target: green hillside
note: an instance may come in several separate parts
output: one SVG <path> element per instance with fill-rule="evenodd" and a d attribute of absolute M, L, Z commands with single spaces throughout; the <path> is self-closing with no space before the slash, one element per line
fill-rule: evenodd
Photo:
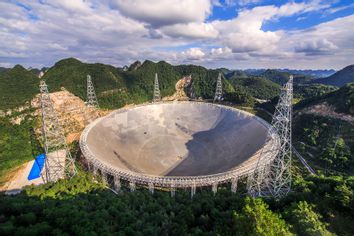
<path fill-rule="evenodd" d="M 11 69 L 8 68 L 2 67 L 1 67 L 0 68 L 0 74 L 1 74 Z"/>
<path fill-rule="evenodd" d="M 298 151 L 302 153 L 305 158 L 310 162 L 311 166 L 316 168 L 325 172 L 331 172 L 335 174 L 344 173 L 354 175 L 354 124 L 352 123 L 333 118 L 311 114 L 301 114 L 294 117 L 293 126 L 294 146 L 296 146 Z"/>
<path fill-rule="evenodd" d="M 315 80 L 314 82 L 319 83 L 336 86 L 343 86 L 348 83 L 354 83 L 354 65 L 350 65 L 346 67 L 332 75 L 326 78 L 323 78 Z"/>
<path fill-rule="evenodd" d="M 209 70 L 205 68 L 200 66 L 190 65 L 180 65 L 175 67 L 177 72 L 182 75 L 192 75 L 193 80 L 193 87 L 197 97 L 208 98 L 213 98 L 215 94 L 216 82 L 219 72 L 218 70 Z M 222 76 L 223 89 L 224 93 L 233 93 L 234 89 L 232 85 L 226 80 Z"/>
<path fill-rule="evenodd" d="M 295 112 L 294 123 L 294 144 L 298 149 L 307 159 L 311 161 L 314 166 L 325 171 L 336 171 L 354 174 L 354 123 L 345 121 L 328 116 L 322 116 L 314 114 L 302 114 L 302 110 L 311 106 L 325 102 L 333 106 L 336 112 L 344 113 L 354 115 L 354 84 L 348 84 L 340 89 L 315 97 L 301 101 L 294 108 Z"/>
<path fill-rule="evenodd" d="M 260 75 L 260 76 L 265 78 L 271 81 L 280 85 L 284 85 L 288 80 L 290 75 L 291 74 L 287 72 L 283 72 L 276 70 L 272 69 L 268 69 Z M 294 84 L 303 83 L 307 83 L 312 81 L 313 79 L 313 77 L 305 75 L 299 75 L 295 74 L 294 77 L 293 82 L 294 80 Z"/>
<path fill-rule="evenodd" d="M 244 71 L 240 70 L 235 70 L 228 73 L 225 73 L 226 78 L 229 78 L 227 79 L 234 77 L 239 77 L 246 78 L 250 76 Z"/>
<path fill-rule="evenodd" d="M 147 60 L 137 67 L 134 64 L 134 69 L 126 71 L 121 70 L 109 65 L 81 63 L 78 59 L 70 58 L 59 61 L 47 71 L 43 78 L 47 81 L 50 91 L 57 91 L 64 87 L 71 92 L 85 100 L 86 98 L 86 75 L 91 74 L 100 105 L 104 108 L 116 108 L 131 103 L 140 103 L 152 100 L 153 90 L 153 86 L 155 73 L 158 73 L 161 92 L 162 96 L 172 95 L 175 91 L 175 85 L 178 80 L 187 75 L 192 75 L 193 79 L 193 86 L 197 97 L 210 98 L 214 96 L 218 71 L 214 70 L 209 70 L 201 66 L 185 65 L 173 66 L 163 61 L 156 63 Z M 234 92 L 232 85 L 227 80 L 223 80 L 225 93 Z"/>
<path fill-rule="evenodd" d="M 217 68 L 216 70 L 220 72 L 225 75 L 226 75 L 231 72 L 232 72 L 230 69 L 226 68 Z"/>
<path fill-rule="evenodd" d="M 8 174 L 12 172 L 22 164 L 33 159 L 37 155 L 40 153 L 39 148 L 39 141 L 34 133 L 34 129 L 36 125 L 37 120 L 33 117 L 27 115 L 25 119 L 19 124 L 12 124 L 7 117 L 0 117 L 0 182 L 0 186 L 3 186 L 8 180 Z"/>
<path fill-rule="evenodd" d="M 343 113 L 354 115 L 354 83 L 351 83 L 344 86 L 338 90 L 333 92 L 326 96 L 326 98 L 330 104 L 334 105 L 335 106 L 337 111 Z"/>
<path fill-rule="evenodd" d="M 268 100 L 273 98 L 279 95 L 280 91 L 280 86 L 277 84 L 263 78 L 255 77 L 243 77 L 233 76 L 229 79 L 230 83 L 234 86 L 239 86 L 242 88 L 255 98 Z"/>
<path fill-rule="evenodd" d="M 337 87 L 329 85 L 317 84 L 294 84 L 294 98 L 302 100 L 303 99 L 307 99 L 315 97 L 318 97 L 330 92 L 332 92 L 338 89 Z"/>
<path fill-rule="evenodd" d="M 342 113 L 346 113 L 352 115 L 354 115 L 354 83 L 349 83 L 339 89 L 329 93 L 326 93 L 320 96 L 304 100 L 295 106 L 295 109 L 302 109 L 308 106 L 318 104 L 324 102 L 326 102 L 334 106 L 336 111 Z"/>
<path fill-rule="evenodd" d="M 0 74 L 0 110 L 10 109 L 24 105 L 24 103 L 31 100 L 39 91 L 39 80 L 36 75 L 17 64 L 15 67 Z"/>
<path fill-rule="evenodd" d="M 50 91 L 57 91 L 64 87 L 78 96 L 82 98 L 86 98 L 86 77 L 89 73 L 93 78 L 94 82 L 96 91 L 98 94 L 103 91 L 117 87 L 117 82 L 120 87 L 125 85 L 124 81 L 118 76 L 116 69 L 112 66 L 105 65 L 101 64 L 89 64 L 83 63 L 76 59 L 72 58 L 68 58 L 58 62 L 46 72 L 43 78 L 47 83 L 49 87 Z"/>

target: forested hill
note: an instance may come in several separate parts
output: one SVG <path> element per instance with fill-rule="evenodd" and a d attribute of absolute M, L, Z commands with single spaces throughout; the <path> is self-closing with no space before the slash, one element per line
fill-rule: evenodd
<path fill-rule="evenodd" d="M 315 97 L 301 101 L 300 103 L 295 106 L 295 109 L 302 109 L 309 106 L 319 104 L 325 102 L 335 107 L 336 112 L 344 113 L 352 115 L 354 115 L 354 83 L 349 83 L 339 89 L 329 93 L 327 93 L 321 96 Z"/>
<path fill-rule="evenodd" d="M 50 93 L 51 92 L 57 91 L 64 87 L 69 91 L 80 97 L 85 100 L 86 96 L 86 77 L 88 74 L 92 76 L 96 91 L 96 92 L 99 97 L 101 93 L 107 90 L 111 90 L 114 88 L 121 88 L 125 87 L 125 82 L 119 75 L 118 71 L 115 67 L 107 65 L 96 63 L 98 64 L 87 64 L 80 61 L 74 58 L 69 58 L 57 62 L 56 64 L 47 71 L 43 77 L 48 85 Z"/>
<path fill-rule="evenodd" d="M 91 75 L 101 107 L 111 109 L 120 107 L 126 104 L 140 103 L 152 100 L 154 77 L 155 73 L 158 74 L 161 92 L 162 97 L 172 95 L 175 91 L 176 82 L 184 76 L 191 75 L 193 79 L 192 85 L 197 97 L 201 97 L 205 99 L 213 98 L 215 91 L 217 77 L 219 72 L 231 72 L 225 69 L 208 69 L 202 66 L 190 65 L 179 65 L 175 66 L 163 61 L 157 63 L 147 60 L 142 63 L 136 62 L 131 65 L 127 71 L 113 66 L 99 63 L 84 63 L 74 58 L 69 58 L 58 61 L 55 65 L 48 69 L 42 78 L 47 82 L 50 92 L 60 91 L 63 87 L 69 91 L 85 100 L 86 98 L 86 75 Z M 22 105 L 27 101 L 31 100 L 38 91 L 39 82 L 38 75 L 39 70 L 34 69 L 28 70 L 19 65 L 11 69 L 3 69 L 0 74 L 1 82 L 2 100 L 0 104 L 0 110 L 11 109 Z M 230 82 L 227 78 L 223 78 L 223 90 L 225 99 L 234 102 L 241 104 L 254 104 L 254 97 L 265 99 L 269 99 L 275 96 L 278 92 L 278 87 L 266 82 L 256 81 L 250 81 L 254 79 L 251 79 Z"/>
<path fill-rule="evenodd" d="M 321 78 L 328 77 L 335 73 L 336 71 L 332 69 L 320 69 L 316 70 L 310 69 L 302 69 L 304 70 L 298 69 L 276 69 L 276 71 L 290 73 L 288 74 L 293 74 L 307 76 L 317 78 Z M 267 70 L 265 69 L 248 69 L 244 70 L 244 72 L 250 75 L 258 76 L 265 72 Z"/>
<path fill-rule="evenodd" d="M 279 95 L 280 90 L 280 86 L 277 84 L 269 80 L 263 79 L 265 78 L 255 77 L 239 77 L 240 74 L 236 74 L 230 78 L 229 79 L 229 80 L 233 86 L 239 86 L 250 94 L 254 97 L 260 99 L 267 99 L 265 100 L 271 99 Z"/>
<path fill-rule="evenodd" d="M 97 63 L 93 64 L 84 63 L 74 58 L 70 58 L 59 61 L 47 71 L 43 78 L 47 81 L 50 91 L 60 90 L 61 87 L 65 87 L 66 89 L 85 100 L 86 96 L 86 77 L 88 73 L 92 76 L 98 99 L 103 108 L 115 108 L 130 103 L 139 103 L 148 101 L 152 99 L 154 77 L 155 73 L 158 73 L 160 87 L 162 96 L 172 95 L 175 91 L 175 85 L 178 80 L 187 75 L 192 75 L 193 79 L 193 86 L 197 96 L 205 98 L 212 98 L 215 92 L 216 81 L 218 74 L 218 70 L 209 70 L 201 66 L 185 65 L 173 66 L 163 61 L 156 63 L 147 60 L 137 66 L 132 67 L 127 71 L 107 65 Z M 224 84 L 225 92 L 233 92 L 233 88 L 227 80 L 224 80 Z"/>
<path fill-rule="evenodd" d="M 157 63 L 147 60 L 142 63 L 138 61 L 132 64 L 127 70 L 109 65 L 98 63 L 84 63 L 74 58 L 68 58 L 59 61 L 52 67 L 47 70 L 43 78 L 47 82 L 50 92 L 59 91 L 62 87 L 85 100 L 86 96 L 86 77 L 89 73 L 92 77 L 98 99 L 102 108 L 114 109 L 129 104 L 146 102 L 152 99 L 153 92 L 154 74 L 158 73 L 162 97 L 172 95 L 175 91 L 175 85 L 178 80 L 187 75 L 193 75 L 193 87 L 197 97 L 208 99 L 213 98 L 215 92 L 216 80 L 220 71 L 224 74 L 223 82 L 224 98 L 229 101 L 241 104 L 254 104 L 254 98 L 270 100 L 279 94 L 279 85 L 283 85 L 289 78 L 289 73 L 276 70 L 266 70 L 257 76 L 251 75 L 245 71 L 233 71 L 223 68 L 214 70 L 194 65 L 179 65 L 175 66 L 163 61 Z M 9 109 L 20 106 L 25 102 L 30 100 L 38 91 L 39 79 L 37 78 L 39 70 L 27 70 L 21 66 L 17 66 L 11 69 L 1 68 L 0 72 L 1 94 L 0 110 Z M 301 75 L 294 75 L 294 83 L 295 97 L 301 99 L 311 97 L 324 91 L 330 91 L 334 89 L 330 87 L 319 89 L 317 85 L 308 83 L 314 81 L 312 77 Z"/>
<path fill-rule="evenodd" d="M 272 69 L 269 69 L 260 74 L 260 76 L 269 80 L 280 85 L 284 85 L 288 80 L 290 75 L 292 75 L 290 73 Z M 308 75 L 294 74 L 293 73 L 294 79 L 294 84 L 305 83 L 311 82 L 313 79 L 313 77 Z"/>
<path fill-rule="evenodd" d="M 348 83 L 354 83 L 354 65 L 350 65 L 346 67 L 332 75 L 326 78 L 323 78 L 315 80 L 314 82 L 319 83 L 330 85 L 339 86 L 343 86 Z"/>
<path fill-rule="evenodd" d="M 293 144 L 309 163 L 313 167 L 319 171 L 328 174 L 341 174 L 354 175 L 354 124 L 352 118 L 354 115 L 354 83 L 345 85 L 339 89 L 329 93 L 303 100 L 294 106 L 293 129 Z"/>
<path fill-rule="evenodd" d="M 9 70 L 11 70 L 9 68 L 1 67 L 0 68 L 0 74 L 4 73 Z"/>
<path fill-rule="evenodd" d="M 328 77 L 335 73 L 336 71 L 332 69 L 323 69 L 313 70 L 309 69 L 307 70 L 287 69 L 278 69 L 279 71 L 284 72 L 288 72 L 288 73 L 301 75 L 310 76 L 316 78 L 321 78 Z"/>
<path fill-rule="evenodd" d="M 22 105 L 26 102 L 30 101 L 39 91 L 38 84 L 39 86 L 39 80 L 35 74 L 27 70 L 19 65 L 17 65 L 11 69 L 7 69 L 3 70 L 0 74 L 0 110 L 11 109 Z"/>

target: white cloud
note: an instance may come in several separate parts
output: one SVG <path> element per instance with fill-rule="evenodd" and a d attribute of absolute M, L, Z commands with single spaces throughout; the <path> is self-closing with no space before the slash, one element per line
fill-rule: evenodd
<path fill-rule="evenodd" d="M 140 44 L 142 40 L 138 39 L 148 32 L 144 25 L 134 20 L 125 17 L 121 15 L 115 10 L 109 9 L 107 6 L 99 4 L 93 8 L 84 6 L 92 6 L 85 1 L 81 3 L 86 5 L 82 6 L 79 0 L 77 7 L 71 7 L 69 12 L 64 6 L 52 1 L 48 4 L 31 1 L 27 5 L 27 9 L 31 8 L 31 14 L 35 14 L 38 20 L 33 20 L 29 19 L 28 10 L 14 4 L 9 3 L 5 6 L 10 10 L 18 13 L 13 17 L 7 18 L 3 18 L 0 12 L 0 24 L 4 27 L 0 27 L 0 41 L 4 43 L 0 44 L 0 49 L 4 48 L 7 52 L 13 52 L 12 54 L 8 53 L 7 60 L 11 61 L 17 58 L 15 53 L 21 53 L 27 55 L 21 58 L 21 62 L 25 64 L 30 63 L 41 66 L 46 65 L 62 58 L 71 56 L 83 58 L 87 58 L 93 61 L 102 60 L 95 55 L 99 54 L 109 54 L 118 55 L 125 48 L 129 48 L 129 45 Z M 107 56 L 103 56 L 103 62 L 112 63 L 118 63 L 129 58 L 122 59 L 117 56 L 110 60 L 106 59 Z M 139 49 L 136 45 L 135 50 Z"/>
<path fill-rule="evenodd" d="M 71 12 L 78 13 L 89 13 L 91 10 L 90 6 L 91 6 L 89 1 L 79 0 L 51 0 L 49 1 L 43 1 L 46 3 L 50 5 L 52 5 L 56 7 L 60 7 Z"/>
<path fill-rule="evenodd" d="M 243 6 L 245 5 L 259 3 L 263 1 L 261 0 L 225 0 L 225 5 L 228 6 L 234 6 L 238 5 Z"/>
<path fill-rule="evenodd" d="M 317 10 L 327 7 L 326 5 L 322 6 L 318 2 L 302 3 L 291 2 L 277 7 L 272 5 L 255 7 L 251 9 L 246 9 L 239 12 L 238 17 L 227 21 L 215 21 L 211 23 L 219 32 L 219 39 L 222 44 L 232 49 L 233 52 L 252 52 L 261 51 L 265 54 L 276 49 L 279 42 L 282 38 L 284 33 L 283 31 L 265 31 L 261 28 L 265 22 L 279 19 L 280 17 L 284 17 L 311 11 L 317 6 L 316 10 Z"/>
<path fill-rule="evenodd" d="M 333 43 L 324 38 L 325 39 L 321 39 L 309 41 L 300 42 L 299 44 L 295 46 L 295 51 L 304 53 L 308 55 L 316 55 L 331 54 L 335 52 L 333 51 L 339 48 Z"/>
<path fill-rule="evenodd" d="M 314 68 L 325 69 L 331 68 L 340 69 L 350 64 L 354 64 L 354 50 L 353 46 L 354 38 L 354 34 L 351 29 L 354 24 L 354 15 L 340 18 L 324 23 L 318 25 L 308 29 L 283 32 L 280 39 L 277 44 L 275 50 L 268 53 L 260 51 L 249 53 L 250 57 L 245 63 L 251 64 L 255 67 L 272 68 L 283 68 L 287 67 L 308 68 Z M 243 67 L 249 67 L 245 64 L 242 64 Z"/>
<path fill-rule="evenodd" d="M 334 8 L 327 9 L 325 12 L 325 15 L 328 15 L 338 12 L 351 8 L 354 8 L 354 3 L 350 3 L 352 4 L 347 5 Z"/>
<path fill-rule="evenodd" d="M 231 54 L 232 52 L 232 50 L 230 48 L 226 47 L 222 48 L 212 48 L 211 50 L 211 54 L 214 55 L 219 56 L 227 54 Z"/>
<path fill-rule="evenodd" d="M 266 32 L 261 29 L 262 25 L 265 21 L 270 19 L 276 15 L 279 9 L 273 6 L 265 6 L 263 7 L 257 7 L 250 10 L 246 10 L 239 12 L 239 16 L 231 20 L 225 21 L 219 21 L 211 22 L 214 26 L 219 32 L 219 39 L 222 44 L 232 49 L 233 52 L 250 52 L 270 48 L 272 48 L 274 44 L 276 44 L 280 38 L 277 32 Z"/>
<path fill-rule="evenodd" d="M 211 20 L 207 18 L 211 13 L 211 7 L 221 3 L 216 0 L 164 0 L 154 4 L 158 0 L 145 1 L 109 0 L 41 1 L 27 0 L 22 2 L 27 6 L 22 7 L 12 2 L 0 2 L 0 63 L 4 65 L 21 63 L 27 66 L 48 66 L 60 59 L 73 56 L 88 62 L 99 62 L 122 66 L 136 60 L 165 60 L 176 64 L 188 62 L 214 67 L 248 68 L 255 67 L 318 67 L 339 68 L 353 62 L 354 54 L 354 33 L 352 29 L 354 22 L 354 15 L 336 19 L 304 30 L 288 30 L 266 31 L 262 28 L 266 22 L 276 21 L 288 16 L 309 16 L 305 13 L 319 10 L 328 11 L 329 6 L 318 1 L 292 2 L 277 6 L 264 6 L 252 7 L 244 1 L 237 2 L 246 5 L 239 9 L 234 18 L 227 20 Z M 113 8 L 106 3 L 114 3 Z"/>
<path fill-rule="evenodd" d="M 163 33 L 172 37 L 182 37 L 198 39 L 209 38 L 215 38 L 218 36 L 218 32 L 214 27 L 213 25 L 206 23 L 189 23 L 187 24 L 177 24 L 160 28 L 160 29 Z"/>
<path fill-rule="evenodd" d="M 210 50 L 210 54 L 208 56 L 212 61 L 217 60 L 229 59 L 236 56 L 233 54 L 231 49 L 227 47 L 221 47 L 219 48 L 213 48 Z"/>
<path fill-rule="evenodd" d="M 185 58 L 189 60 L 201 60 L 206 54 L 200 49 L 202 48 L 191 48 L 181 53 L 183 58 Z"/>
<path fill-rule="evenodd" d="M 212 2 L 208 0 L 140 0 L 113 0 L 112 2 L 119 10 L 123 14 L 134 19 L 144 22 L 154 26 L 160 26 L 178 24 L 182 23 L 197 22 L 202 22 L 211 14 L 212 8 Z"/>

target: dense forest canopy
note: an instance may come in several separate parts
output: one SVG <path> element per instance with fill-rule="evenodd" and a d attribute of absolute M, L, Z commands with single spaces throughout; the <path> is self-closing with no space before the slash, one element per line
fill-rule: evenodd
<path fill-rule="evenodd" d="M 11 109 L 24 105 L 24 103 L 30 101 L 39 91 L 39 80 L 37 76 L 31 72 L 19 65 L 17 65 L 11 69 L 7 70 L 0 74 L 0 110 Z"/>
<path fill-rule="evenodd" d="M 184 76 L 191 75 L 194 80 L 192 85 L 197 97 L 208 99 L 213 98 L 215 92 L 216 80 L 219 72 L 224 72 L 223 85 L 225 98 L 232 102 L 246 101 L 242 104 L 255 104 L 250 97 L 269 100 L 279 95 L 279 85 L 283 85 L 289 78 L 290 73 L 277 70 L 264 70 L 258 77 L 251 75 L 246 71 L 235 70 L 231 71 L 224 68 L 213 70 L 200 66 L 190 65 L 182 65 L 174 66 L 163 61 L 157 63 L 147 60 L 142 63 L 136 61 L 126 70 L 108 65 L 97 63 L 91 64 L 82 62 L 74 58 L 68 58 L 57 62 L 52 68 L 47 68 L 43 78 L 47 82 L 50 91 L 58 91 L 63 87 L 74 94 L 85 100 L 86 96 L 86 77 L 89 73 L 92 76 L 98 99 L 102 108 L 117 108 L 132 103 L 140 103 L 152 100 L 154 74 L 158 73 L 162 96 L 173 95 L 176 82 Z M 2 97 L 0 104 L 0 109 L 14 108 L 33 98 L 38 91 L 39 78 L 37 78 L 39 70 L 35 69 L 27 70 L 18 65 L 11 69 L 2 68 L 0 75 L 0 86 Z M 295 75 L 295 97 L 302 99 L 320 95 L 335 89 L 335 87 L 320 85 L 309 85 L 313 77 L 302 75 Z M 13 95 L 19 91 L 19 95 Z"/>
<path fill-rule="evenodd" d="M 295 84 L 293 90 L 294 88 L 294 97 L 297 99 L 303 100 L 304 99 L 313 98 L 321 96 L 330 92 L 332 92 L 338 89 L 338 87 L 328 85 L 318 84 Z"/>
<path fill-rule="evenodd" d="M 260 76 L 271 81 L 280 85 L 284 85 L 288 80 L 291 73 L 279 71 L 280 70 L 269 69 L 260 74 Z M 308 75 L 294 74 L 293 75 L 294 79 L 293 80 L 294 84 L 303 83 L 307 83 L 312 81 L 313 79 L 313 77 Z"/>
<path fill-rule="evenodd" d="M 229 77 L 230 83 L 234 86 L 238 86 L 240 87 L 254 97 L 260 99 L 268 100 L 273 98 L 279 95 L 280 91 L 280 86 L 277 84 L 268 80 L 262 79 L 264 78 L 254 77 L 239 77 L 234 75 L 230 79 Z"/>
<path fill-rule="evenodd" d="M 171 64 L 161 61 L 157 63 L 147 60 L 142 63 L 137 62 L 130 66 L 128 70 L 124 70 L 107 65 L 101 64 L 91 64 L 83 63 L 74 58 L 70 58 L 59 61 L 45 73 L 44 77 L 51 91 L 56 91 L 63 87 L 85 100 L 86 94 L 86 75 L 89 74 L 92 76 L 97 96 L 101 107 L 106 108 L 115 108 L 123 106 L 130 103 L 140 103 L 152 100 L 153 86 L 155 73 L 158 74 L 160 88 L 162 97 L 172 95 L 175 91 L 175 85 L 177 81 L 185 76 L 191 75 L 193 79 L 193 88 L 197 97 L 201 97 L 207 99 L 212 99 L 215 93 L 216 81 L 219 71 L 207 69 L 201 66 L 187 65 L 172 66 Z M 235 92 L 229 80 L 223 79 L 224 94 Z M 243 99 L 248 101 L 247 98 Z"/>
<path fill-rule="evenodd" d="M 354 83 L 350 83 L 346 85 L 337 90 L 332 91 L 327 93 L 322 93 L 322 91 L 319 96 L 314 96 L 304 100 L 295 106 L 295 109 L 300 109 L 314 105 L 323 103 L 327 103 L 333 106 L 337 112 L 344 113 L 352 115 L 354 115 Z M 321 88 L 320 88 L 320 92 L 323 89 Z"/>
<path fill-rule="evenodd" d="M 299 178 L 295 179 L 292 193 L 280 201 L 253 199 L 244 196 L 244 190 L 241 183 L 239 192 L 235 194 L 230 191 L 229 186 L 221 186 L 215 196 L 210 190 L 198 190 L 197 194 L 191 199 L 189 191 L 177 191 L 175 198 L 170 196 L 169 192 L 157 191 L 152 195 L 145 189 L 139 189 L 133 193 L 126 190 L 118 196 L 107 190 L 101 182 L 93 182 L 93 176 L 80 171 L 79 175 L 70 180 L 62 180 L 56 184 L 49 184 L 39 187 L 30 187 L 22 194 L 15 196 L 0 196 L 0 235 L 21 235 L 25 234 L 36 235 L 64 235 L 111 234 L 119 232 L 126 235 L 226 235 L 309 235 L 353 234 L 354 228 L 352 224 L 354 207 L 353 202 L 353 193 L 354 183 L 353 179 L 338 177 L 310 177 L 306 179 Z"/>

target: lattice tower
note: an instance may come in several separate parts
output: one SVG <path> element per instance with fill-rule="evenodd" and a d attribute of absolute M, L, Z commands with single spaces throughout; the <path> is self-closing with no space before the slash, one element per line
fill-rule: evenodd
<path fill-rule="evenodd" d="M 161 99 L 159 84 L 158 77 L 157 73 L 155 73 L 154 88 L 153 101 L 156 102 L 160 101 Z"/>
<path fill-rule="evenodd" d="M 95 91 L 93 84 L 92 79 L 90 75 L 87 75 L 87 98 L 86 105 L 89 106 L 97 108 L 99 108 L 99 106 Z"/>
<path fill-rule="evenodd" d="M 67 146 L 66 140 L 64 134 L 62 127 L 59 122 L 57 115 L 54 109 L 52 101 L 49 94 L 47 85 L 46 85 L 45 81 L 40 81 L 40 89 L 41 95 L 40 99 L 41 103 L 42 121 L 42 125 L 44 141 L 44 147 L 46 155 L 45 166 L 45 176 L 46 182 L 55 182 L 59 179 L 67 177 L 73 177 L 76 173 L 76 169 L 74 161 Z"/>
<path fill-rule="evenodd" d="M 221 74 L 220 72 L 217 79 L 216 88 L 214 99 L 214 103 L 216 101 L 221 101 L 222 99 L 222 81 Z"/>
<path fill-rule="evenodd" d="M 248 187 L 248 192 L 251 196 L 255 197 L 259 196 L 279 198 L 287 194 L 291 189 L 291 178 L 292 142 L 291 130 L 292 114 L 293 83 L 293 76 L 290 76 L 289 80 L 281 90 L 280 97 L 273 116 L 272 125 L 273 128 L 279 136 L 279 143 L 278 147 L 274 147 L 270 150 L 266 150 L 272 152 L 278 152 L 273 161 L 261 160 L 261 155 L 255 170 L 248 178 L 247 189 Z"/>

